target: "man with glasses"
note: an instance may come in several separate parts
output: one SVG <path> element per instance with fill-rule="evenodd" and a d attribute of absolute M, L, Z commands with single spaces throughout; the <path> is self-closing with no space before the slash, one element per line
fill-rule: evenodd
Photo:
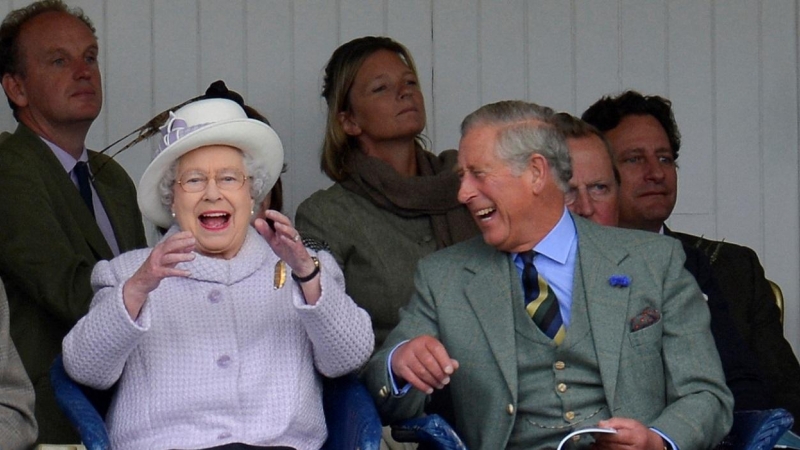
<path fill-rule="evenodd" d="M 4 211 L 0 234 L 0 274 L 6 286 L 11 314 L 11 335 L 36 392 L 35 414 L 39 427 L 39 443 L 74 444 L 78 438 L 56 404 L 49 381 L 48 369 L 61 348 L 61 340 L 88 308 L 93 295 L 89 277 L 98 260 L 111 258 L 119 253 L 146 245 L 141 216 L 137 206 L 134 184 L 118 163 L 85 148 L 85 138 L 102 105 L 102 86 L 98 62 L 99 49 L 92 22 L 78 9 L 71 9 L 59 0 L 42 0 L 8 14 L 0 27 L 0 66 L 3 88 L 18 124 L 16 131 L 0 142 L 0 210 Z"/>
<path fill-rule="evenodd" d="M 723 298 L 727 301 L 735 328 L 746 344 L 753 353 L 767 386 L 762 395 L 767 399 L 772 398 L 773 404 L 789 410 L 796 418 L 800 417 L 800 367 L 791 347 L 784 337 L 780 314 L 769 284 L 756 254 L 752 249 L 727 242 L 712 241 L 688 234 L 673 232 L 664 224 L 675 206 L 677 190 L 677 160 L 680 147 L 680 135 L 669 100 L 658 96 L 646 96 L 634 91 L 628 91 L 618 96 L 601 98 L 585 111 L 582 118 L 600 130 L 611 144 L 615 165 L 620 174 L 619 213 L 619 226 L 662 233 L 680 239 L 688 256 L 692 252 L 704 253 Z M 700 282 L 700 266 L 694 269 L 686 265 Z M 727 343 L 734 352 L 739 351 L 737 343 Z M 800 420 L 795 420 L 793 431 L 800 431 Z M 725 339 L 717 336 L 717 343 L 721 345 Z"/>

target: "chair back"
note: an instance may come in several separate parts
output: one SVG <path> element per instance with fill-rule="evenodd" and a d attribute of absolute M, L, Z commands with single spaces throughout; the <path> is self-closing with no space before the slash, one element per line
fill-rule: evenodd
<path fill-rule="evenodd" d="M 734 412 L 733 424 L 730 432 L 715 450 L 771 450 L 780 438 L 793 425 L 793 416 L 787 411 L 779 408 L 770 410 L 738 411 Z"/>
<path fill-rule="evenodd" d="M 771 288 L 777 305 L 780 311 L 780 316 L 781 324 L 785 323 L 784 322 L 784 297 L 781 289 L 778 284 L 770 280 L 766 280 L 769 282 Z"/>
<path fill-rule="evenodd" d="M 56 402 L 78 433 L 87 450 L 111 450 L 110 442 L 103 418 L 82 390 L 81 386 L 71 379 L 66 372 L 63 363 L 62 356 L 58 355 L 51 367 L 50 374 L 51 385 L 55 395 Z"/>

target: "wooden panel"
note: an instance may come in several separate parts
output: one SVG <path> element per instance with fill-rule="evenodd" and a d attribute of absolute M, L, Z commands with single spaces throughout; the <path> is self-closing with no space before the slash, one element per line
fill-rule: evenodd
<path fill-rule="evenodd" d="M 319 160 L 323 135 L 325 130 L 326 107 L 325 101 L 321 97 L 324 67 L 338 43 L 338 33 L 336 24 L 337 8 L 335 2 L 295 2 L 294 7 L 294 34 L 293 38 L 294 70 L 293 101 L 294 109 L 292 113 L 294 147 L 291 151 L 289 174 L 294 183 L 288 187 L 285 200 L 287 205 L 286 212 L 292 215 L 298 204 L 317 190 L 328 186 L 332 183 L 319 171 Z"/>
<path fill-rule="evenodd" d="M 712 238 L 716 231 L 716 216 L 713 214 L 687 214 L 673 213 L 667 221 L 667 226 L 671 229 L 677 231 L 682 231 L 704 237 Z"/>
<path fill-rule="evenodd" d="M 714 89 L 712 71 L 712 22 L 710 1 L 681 0 L 670 2 L 668 15 L 669 29 L 668 73 L 669 73 L 667 90 L 682 137 L 682 148 L 679 154 L 679 181 L 678 200 L 674 213 L 697 214 L 714 214 L 715 185 L 716 177 L 714 130 Z M 709 237 L 716 237 L 716 229 L 702 231 Z M 684 229 L 688 232 L 699 234 L 698 230 Z"/>
<path fill-rule="evenodd" d="M 761 221 L 752 219 L 763 216 L 762 189 L 758 107 L 760 88 L 759 83 L 758 8 L 759 2 L 755 0 L 737 0 L 714 3 L 715 15 L 715 67 L 717 130 L 717 177 L 718 237 L 750 246 L 760 254 L 763 248 L 763 225 Z"/>
<path fill-rule="evenodd" d="M 528 80 L 528 92 L 527 97 L 530 101 L 574 114 L 579 114 L 576 102 L 575 69 L 575 30 L 573 10 L 570 2 L 558 1 L 549 2 L 531 2 L 527 4 L 527 32 L 528 66 L 527 74 Z"/>
<path fill-rule="evenodd" d="M 116 140 L 150 120 L 152 108 L 152 27 L 150 3 L 128 2 L 109 2 L 107 6 L 106 19 L 106 30 L 107 34 L 105 107 L 108 121 L 107 127 L 109 140 Z M 145 146 L 138 146 L 119 155 L 116 159 L 125 167 L 132 178 L 137 182 L 151 160 L 150 153 Z"/>
<path fill-rule="evenodd" d="M 200 58 L 201 59 L 198 26 L 198 3 L 194 0 L 172 0 L 168 2 L 154 2 L 153 7 L 153 37 L 154 41 L 153 56 L 154 64 L 153 73 L 154 107 L 151 113 L 155 114 L 179 104 L 204 92 L 207 86 L 202 86 L 199 80 Z"/>
<path fill-rule="evenodd" d="M 524 99 L 527 93 L 527 61 L 526 40 L 519 38 L 526 35 L 526 4 L 521 0 L 511 0 L 500 2 L 481 2 L 479 12 L 479 30 L 480 84 L 480 102 L 484 104 L 511 99 Z"/>
<path fill-rule="evenodd" d="M 445 0 L 437 1 L 433 4 L 434 65 L 435 69 L 434 82 L 434 118 L 436 125 L 434 140 L 435 147 L 440 149 L 457 147 L 460 136 L 459 126 L 464 117 L 481 106 L 480 91 L 480 64 L 478 56 L 478 9 L 476 1 Z"/>
<path fill-rule="evenodd" d="M 666 6 L 663 0 L 620 0 L 620 22 L 622 51 L 621 72 L 622 88 L 639 90 L 652 94 L 665 95 L 667 70 L 668 66 L 666 57 L 667 45 L 667 35 Z"/>
<path fill-rule="evenodd" d="M 200 62 L 200 74 L 199 78 L 202 91 L 211 83 L 219 79 L 224 80 L 229 88 L 241 92 L 245 86 L 245 23 L 244 0 L 227 0 L 223 2 L 208 0 L 199 2 Z"/>
<path fill-rule="evenodd" d="M 294 166 L 295 162 L 291 159 L 294 154 L 293 130 L 295 126 L 293 119 L 293 76 L 294 66 L 293 43 L 293 8 L 291 2 L 280 0 L 250 0 L 245 4 L 247 25 L 246 42 L 246 84 L 243 94 L 247 103 L 266 115 L 272 126 L 279 135 L 284 146 L 286 163 Z M 288 174 L 283 177 L 288 179 Z"/>
<path fill-rule="evenodd" d="M 7 98 L 3 94 L 0 106 L 0 131 L 6 131 L 13 132 L 17 125 L 17 123 L 13 116 L 10 106 L 8 106 Z M 0 13 L 3 17 L 14 8 L 19 7 L 16 5 L 12 6 L 13 2 L 10 0 L 0 0 Z"/>
<path fill-rule="evenodd" d="M 340 0 L 340 5 L 338 17 L 340 22 L 339 25 L 339 34 L 340 42 L 346 42 L 358 37 L 369 35 L 386 35 L 386 24 L 385 17 L 386 0 L 381 1 L 371 0 Z"/>
<path fill-rule="evenodd" d="M 575 0 L 576 56 L 575 78 L 577 87 L 576 94 L 578 111 L 582 112 L 603 95 L 615 94 L 622 88 L 619 71 L 619 27 L 617 4 L 613 2 L 600 2 L 588 0 Z"/>
<path fill-rule="evenodd" d="M 759 104 L 763 169 L 764 223 L 764 248 L 761 258 L 768 277 L 778 283 L 784 291 L 786 300 L 785 333 L 792 343 L 800 341 L 800 276 L 800 256 L 797 251 L 800 247 L 798 197 L 798 117 L 796 11 L 798 5 L 794 2 L 765 2 L 760 5 L 761 11 L 761 73 L 762 95 Z"/>
<path fill-rule="evenodd" d="M 2 97 L 2 105 L 0 105 L 0 130 L 5 131 L 13 132 L 17 125 L 16 121 L 13 117 L 11 109 L 8 105 L 7 99 L 4 94 Z M 13 1 L 9 0 L 0 0 L 0 13 L 3 17 L 13 9 L 20 6 L 15 5 Z"/>

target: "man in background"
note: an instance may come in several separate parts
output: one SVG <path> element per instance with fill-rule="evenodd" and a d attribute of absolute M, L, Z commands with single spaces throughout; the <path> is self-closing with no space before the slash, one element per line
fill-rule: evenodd
<path fill-rule="evenodd" d="M 775 405 L 785 408 L 796 417 L 800 417 L 800 366 L 789 344 L 784 338 L 780 313 L 770 286 L 755 252 L 749 248 L 726 242 L 713 241 L 688 234 L 671 231 L 665 224 L 675 205 L 677 193 L 677 160 L 680 147 L 680 135 L 669 100 L 656 96 L 646 96 L 634 91 L 628 91 L 618 96 L 602 98 L 584 112 L 582 119 L 600 129 L 611 144 L 615 165 L 620 174 L 619 223 L 621 227 L 660 232 L 678 239 L 688 248 L 698 249 L 706 254 L 710 262 L 713 275 L 723 296 L 728 302 L 735 327 L 755 356 L 768 387 L 768 393 Z M 793 430 L 800 431 L 800 421 L 796 420 Z"/>
<path fill-rule="evenodd" d="M 564 135 L 569 149 L 573 170 L 567 201 L 569 210 L 596 223 L 609 226 L 618 226 L 618 194 L 620 189 L 619 174 L 612 160 L 613 151 L 609 143 L 599 130 L 583 121 L 566 113 L 557 113 L 552 122 Z M 734 410 L 760 410 L 774 407 L 768 388 L 759 370 L 757 361 L 736 329 L 729 312 L 729 303 L 724 297 L 719 288 L 706 255 L 696 248 L 682 243 L 686 258 L 684 266 L 694 277 L 705 296 L 711 317 L 711 329 L 726 378 L 726 384 L 734 396 Z"/>
<path fill-rule="evenodd" d="M 42 0 L 8 14 L 0 26 L 0 68 L 3 88 L 19 127 L 0 143 L 0 208 L 3 212 L 3 223 L 0 235 L 0 275 L 6 285 L 11 316 L 11 335 L 36 393 L 35 415 L 39 426 L 39 443 L 70 444 L 80 441 L 57 406 L 49 382 L 48 369 L 61 348 L 62 339 L 80 317 L 86 313 L 93 295 L 90 285 L 91 271 L 98 260 L 109 259 L 122 252 L 146 245 L 141 216 L 138 210 L 133 182 L 118 163 L 85 148 L 86 135 L 102 106 L 102 86 L 98 62 L 99 49 L 92 22 L 78 9 L 71 9 L 59 0 Z"/>

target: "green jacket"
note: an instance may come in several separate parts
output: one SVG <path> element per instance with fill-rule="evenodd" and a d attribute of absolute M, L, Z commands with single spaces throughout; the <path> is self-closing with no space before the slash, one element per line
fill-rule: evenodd
<path fill-rule="evenodd" d="M 0 274 L 6 286 L 11 314 L 11 335 L 36 392 L 36 415 L 40 430 L 40 443 L 76 443 L 54 402 L 49 384 L 48 370 L 55 356 L 61 352 L 61 341 L 77 320 L 87 312 L 93 295 L 89 280 L 93 267 L 100 259 L 111 259 L 113 255 L 100 230 L 69 176 L 47 145 L 27 127 L 20 124 L 14 133 L 0 142 L 0 208 L 3 218 L 0 228 Z M 94 185 L 112 224 L 121 252 L 147 246 L 141 215 L 138 209 L 134 184 L 121 166 L 113 161 L 100 168 L 109 158 L 89 151 L 90 168 L 95 175 Z"/>

